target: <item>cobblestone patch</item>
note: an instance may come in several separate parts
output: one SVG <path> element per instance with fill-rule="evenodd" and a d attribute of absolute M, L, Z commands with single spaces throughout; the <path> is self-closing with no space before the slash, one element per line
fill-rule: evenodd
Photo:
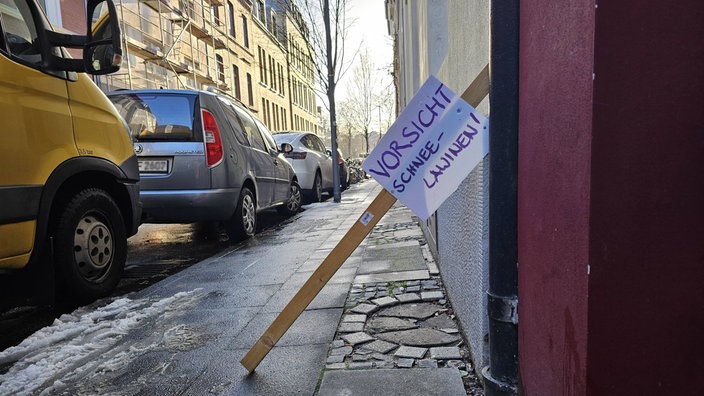
<path fill-rule="evenodd" d="M 470 384 L 472 389 L 468 394 L 475 395 L 483 394 L 457 323 L 446 300 L 439 276 L 434 275 L 433 279 L 353 285 L 348 296 L 347 311 L 342 320 L 327 362 L 326 369 L 331 370 L 431 368 L 455 367 L 465 376 L 465 383 Z"/>
<path fill-rule="evenodd" d="M 390 369 L 424 368 L 429 369 L 449 367 L 459 369 L 468 395 L 483 396 L 483 388 L 476 374 L 457 321 L 447 300 L 439 272 L 427 247 L 418 223 L 413 222 L 377 224 L 367 240 L 373 246 L 403 242 L 420 244 L 424 259 L 431 275 L 430 279 L 419 279 L 389 282 L 355 283 L 351 286 L 346 303 L 346 312 L 343 316 L 330 352 L 326 366 L 327 370 Z"/>

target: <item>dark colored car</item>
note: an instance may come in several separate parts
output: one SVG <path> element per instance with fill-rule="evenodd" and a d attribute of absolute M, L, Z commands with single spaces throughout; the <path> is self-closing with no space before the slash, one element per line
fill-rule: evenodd
<path fill-rule="evenodd" d="M 229 234 L 234 237 L 247 238 L 255 234 L 257 212 L 274 207 L 284 214 L 293 214 L 300 210 L 301 195 L 295 172 L 283 154 L 292 150 L 290 145 L 277 146 L 269 130 L 243 106 L 230 97 L 212 92 L 189 90 L 124 90 L 112 92 L 108 96 L 128 124 L 138 158 L 141 181 L 140 197 L 143 205 L 143 221 L 149 223 L 187 223 L 201 221 L 223 221 Z"/>
<path fill-rule="evenodd" d="M 343 191 L 349 188 L 350 182 L 348 165 L 343 156 L 341 151 L 338 147 L 337 152 L 338 150 L 337 160 L 339 167 L 340 186 L 342 191 Z M 332 149 L 327 147 L 327 152 L 332 156 Z"/>

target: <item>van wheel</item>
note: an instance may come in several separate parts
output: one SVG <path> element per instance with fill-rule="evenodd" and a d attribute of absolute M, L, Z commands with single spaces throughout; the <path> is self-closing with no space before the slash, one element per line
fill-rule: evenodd
<path fill-rule="evenodd" d="M 299 185 L 294 181 L 292 181 L 290 187 L 290 195 L 289 199 L 285 205 L 277 207 L 277 210 L 280 214 L 290 216 L 295 214 L 299 212 L 301 208 L 301 202 L 302 200 L 301 195 L 301 191 Z"/>
<path fill-rule="evenodd" d="M 243 187 L 241 190 L 237 206 L 234 214 L 231 219 L 226 222 L 225 227 L 228 234 L 231 238 L 240 239 L 244 239 L 254 236 L 256 229 L 256 208 L 254 195 L 249 188 Z"/>
<path fill-rule="evenodd" d="M 127 246 L 125 226 L 120 210 L 114 200 L 103 190 L 92 188 L 80 192 L 56 208 L 57 215 L 53 234 L 55 250 L 54 258 L 57 276 L 57 288 L 60 298 L 68 297 L 80 301 L 87 301 L 106 296 L 113 291 L 121 278 L 126 259 Z"/>

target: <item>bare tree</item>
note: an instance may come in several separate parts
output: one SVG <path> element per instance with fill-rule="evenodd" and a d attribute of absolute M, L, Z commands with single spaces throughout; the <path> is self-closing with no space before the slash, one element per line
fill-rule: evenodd
<path fill-rule="evenodd" d="M 298 0 L 299 6 L 311 29 L 309 38 L 311 47 L 311 57 L 315 66 L 318 77 L 318 83 L 327 100 L 326 101 L 330 116 L 331 145 L 333 153 L 337 153 L 337 130 L 335 96 L 335 89 L 340 79 L 348 69 L 350 64 L 345 57 L 345 41 L 349 27 L 347 19 L 347 0 Z M 334 202 L 340 202 L 340 181 L 339 168 L 333 160 L 333 171 L 334 187 L 333 194 Z"/>
<path fill-rule="evenodd" d="M 348 157 L 352 155 L 352 150 L 353 132 L 358 129 L 358 125 L 356 121 L 354 112 L 353 111 L 353 107 L 350 102 L 346 100 L 340 103 L 338 107 L 338 125 L 341 130 L 343 135 L 342 139 L 347 145 L 346 152 Z"/>
<path fill-rule="evenodd" d="M 374 119 L 374 110 L 377 106 L 379 94 L 379 88 L 381 81 L 367 50 L 363 50 L 360 55 L 359 61 L 354 68 L 351 83 L 348 87 L 348 99 L 351 113 L 364 136 L 365 140 L 365 152 L 369 153 L 369 143 L 370 127 Z"/>
<path fill-rule="evenodd" d="M 379 90 L 375 98 L 375 106 L 378 111 L 378 125 L 380 136 L 387 131 L 395 119 L 396 111 L 396 100 L 395 89 L 390 73 L 387 79 L 388 82 L 385 87 Z"/>

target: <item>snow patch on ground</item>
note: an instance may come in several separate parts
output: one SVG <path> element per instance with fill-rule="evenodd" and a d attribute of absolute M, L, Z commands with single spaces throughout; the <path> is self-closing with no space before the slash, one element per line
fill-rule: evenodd
<path fill-rule="evenodd" d="M 159 338 L 155 338 L 152 345 L 134 346 L 121 350 L 114 348 L 131 330 L 180 315 L 194 306 L 205 295 L 200 288 L 189 292 L 181 292 L 166 298 L 145 298 L 141 299 L 119 298 L 100 308 L 86 307 L 61 316 L 51 325 L 39 330 L 18 345 L 0 352 L 0 366 L 12 365 L 0 378 L 0 395 L 14 394 L 23 395 L 36 393 L 41 388 L 41 394 L 51 394 L 64 388 L 65 384 L 96 376 L 102 373 L 124 369 L 137 356 L 153 348 L 174 347 L 183 348 L 192 343 L 194 337 L 185 326 L 176 326 L 169 329 Z"/>
<path fill-rule="evenodd" d="M 311 203 L 306 205 L 303 205 L 302 208 L 307 210 L 312 209 L 317 209 L 328 208 L 337 205 L 339 205 L 332 200 L 331 198 L 330 200 L 322 202 Z"/>

